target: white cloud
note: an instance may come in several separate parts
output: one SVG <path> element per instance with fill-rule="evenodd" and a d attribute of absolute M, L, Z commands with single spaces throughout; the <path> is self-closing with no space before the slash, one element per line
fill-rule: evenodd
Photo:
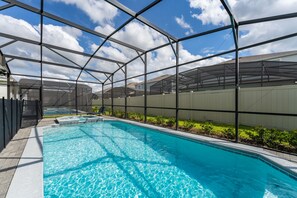
<path fill-rule="evenodd" d="M 184 29 L 185 29 L 189 30 L 184 34 L 188 35 L 194 33 L 194 32 L 190 24 L 189 24 L 184 20 L 184 16 L 183 15 L 179 18 L 180 17 L 175 17 L 175 21 L 176 21 L 178 25 Z"/>
<path fill-rule="evenodd" d="M 106 35 L 108 35 L 112 33 L 114 30 L 115 32 L 115 29 L 112 25 L 108 24 L 107 24 L 103 26 L 99 26 L 95 27 L 95 31 L 102 33 Z"/>
<path fill-rule="evenodd" d="M 197 15 L 197 13 L 192 14 L 192 17 L 197 19 L 201 20 L 202 24 L 205 25 L 210 24 L 217 25 L 221 25 L 228 24 L 229 22 L 229 17 L 227 13 L 224 9 L 220 1 L 218 0 L 189 0 L 190 4 L 190 7 L 195 9 L 199 9 L 200 11 Z"/>
<path fill-rule="evenodd" d="M 43 71 L 44 78 L 45 77 L 51 77 L 56 78 L 67 79 L 71 79 L 68 75 L 62 74 L 60 74 L 56 73 L 55 69 L 54 71 L 50 71 L 46 70 L 47 71 Z"/>
<path fill-rule="evenodd" d="M 69 5 L 74 5 L 78 8 L 80 9 L 88 15 L 93 22 L 101 25 L 112 24 L 112 20 L 118 15 L 118 9 L 110 4 L 106 2 L 103 0 L 53 0 L 51 1 L 62 2 Z"/>
<path fill-rule="evenodd" d="M 57 26 L 50 24 L 46 25 L 43 25 L 43 42 L 46 43 L 55 45 L 71 49 L 82 52 L 84 51 L 83 47 L 81 46 L 80 45 L 77 39 L 78 37 L 82 35 L 81 31 L 74 28 L 68 27 Z"/>
<path fill-rule="evenodd" d="M 39 76 L 40 74 L 40 64 L 38 63 L 30 62 L 26 62 L 21 60 L 17 60 L 15 59 L 10 62 L 9 63 L 10 69 L 12 73 L 19 74 L 34 75 Z"/>
<path fill-rule="evenodd" d="M 40 58 L 40 47 L 37 45 L 35 45 L 18 41 L 1 49 L 5 55 L 6 54 L 17 56 L 25 57 L 33 59 L 35 59 L 39 60 Z"/>
<path fill-rule="evenodd" d="M 190 69 L 192 69 L 198 67 L 208 66 L 213 65 L 229 60 L 230 59 L 226 58 L 218 56 L 219 57 L 216 57 L 200 61 L 182 66 L 180 67 L 180 71 L 184 71 Z M 191 62 L 189 61 L 197 60 L 203 58 L 203 56 L 199 55 L 194 55 L 192 54 L 181 46 L 180 53 L 180 58 L 179 62 L 182 63 Z M 214 54 L 208 54 L 205 56 L 210 56 Z"/>
<path fill-rule="evenodd" d="M 24 20 L 21 19 L 17 19 L 7 15 L 0 14 L 0 22 L 1 32 L 8 34 L 11 34 L 16 36 L 23 37 L 33 40 L 38 41 L 40 40 L 39 31 L 37 30 L 30 24 Z"/>
<path fill-rule="evenodd" d="M 7 43 L 11 41 L 12 41 L 12 39 L 8 39 L 3 37 L 0 37 L 0 45 L 6 44 Z"/>
<path fill-rule="evenodd" d="M 55 45 L 63 47 L 72 49 L 83 52 L 84 50 L 82 46 L 80 46 L 78 39 L 82 35 L 81 31 L 71 27 L 63 26 L 48 25 L 44 25 L 44 42 Z M 40 25 L 34 26 L 25 21 L 21 19 L 16 19 L 12 17 L 5 15 L 0 15 L 0 23 L 1 31 L 5 32 L 5 33 L 33 40 L 39 41 L 39 29 Z M 4 53 L 17 56 L 25 57 L 40 60 L 40 46 L 22 42 L 18 41 L 1 49 Z M 15 60 L 8 64 L 11 65 L 15 68 L 14 73 L 23 73 L 28 74 L 28 72 L 33 73 L 37 73 L 35 68 L 29 66 L 34 63 L 23 61 Z M 63 73 L 64 79 L 68 74 L 70 78 L 73 77 L 74 72 L 70 72 L 67 69 L 59 67 L 45 67 L 44 72 L 50 76 L 54 76 L 58 73 Z M 65 63 L 69 64 L 69 62 L 50 51 L 44 48 L 43 55 L 43 59 L 49 61 L 56 62 Z M 65 56 L 76 62 L 83 60 L 81 57 L 69 53 Z M 39 72 L 36 74 L 39 75 Z"/>
<path fill-rule="evenodd" d="M 75 38 L 78 39 L 83 34 L 81 30 L 68 26 L 62 26 L 63 33 L 64 32 L 65 32 L 69 35 L 70 35 Z"/>
<path fill-rule="evenodd" d="M 116 33 L 113 37 L 126 42 L 142 49 L 149 49 L 163 44 L 167 42 L 167 39 L 162 35 L 156 31 L 149 27 L 141 24 L 139 22 L 133 21 L 126 25 L 123 29 Z"/>
<path fill-rule="evenodd" d="M 123 40 L 127 43 L 131 44 L 143 49 L 148 49 L 167 43 L 168 41 L 164 36 L 152 29 L 137 22 L 133 21 L 126 26 L 121 30 L 114 35 L 113 37 L 119 40 Z M 138 55 L 135 51 L 128 48 L 112 42 L 108 42 L 100 48 L 96 55 L 114 59 L 127 62 Z M 169 56 L 173 54 L 171 47 L 165 48 L 158 50 L 157 57 L 153 57 L 148 54 L 148 64 L 155 68 L 161 67 L 161 65 L 165 65 L 170 66 L 171 62 L 167 62 L 171 59 Z M 137 59 L 128 65 L 129 69 L 129 76 L 131 76 L 143 73 L 144 69 L 143 63 L 141 59 Z M 115 66 L 112 67 L 106 63 L 103 65 L 100 61 L 92 67 L 106 71 L 106 68 L 115 68 Z M 98 47 L 98 45 L 94 44 L 91 47 L 94 52 Z M 116 78 L 115 78 L 115 80 L 121 80 Z M 118 75 L 119 77 L 122 75 Z"/>
<path fill-rule="evenodd" d="M 168 42 L 167 38 L 154 30 L 135 21 L 133 21 L 113 36 L 115 38 L 145 49 L 149 49 L 166 43 Z M 80 51 L 84 51 L 79 42 L 79 38 L 82 36 L 82 32 L 70 27 L 64 26 L 57 26 L 48 24 L 50 25 L 44 25 L 44 41 L 54 45 L 57 45 Z M 95 54 L 105 57 L 120 60 L 126 62 L 138 55 L 134 50 L 133 50 L 115 43 L 109 41 Z M 175 57 L 170 46 L 168 46 L 148 54 L 148 61 L 151 71 L 164 67 L 175 65 Z M 44 71 L 47 76 L 52 76 L 61 77 L 67 79 L 74 79 L 78 74 L 75 69 L 74 71 L 58 67 L 44 67 Z M 35 49 L 25 44 L 19 47 L 11 47 L 11 54 L 35 57 L 39 54 L 39 46 Z M 93 59 L 87 67 L 89 68 L 103 70 L 111 72 L 115 71 L 119 67 L 115 64 L 104 61 L 101 61 Z M 129 69 L 129 76 L 143 73 L 144 67 L 140 58 L 128 65 Z M 181 46 L 180 49 L 180 61 L 185 62 L 200 58 L 201 56 L 192 54 Z M 88 60 L 88 57 L 72 54 L 65 52 L 58 51 L 75 62 L 76 62 L 82 65 Z M 48 50 L 44 50 L 44 60 L 56 62 L 62 62 L 64 59 L 56 55 Z M 39 33 L 37 30 L 39 26 L 34 27 L 25 21 L 24 25 L 28 31 L 19 36 L 27 37 L 30 34 L 36 34 L 38 39 Z M 23 30 L 22 23 L 15 19 L 12 19 L 13 23 L 14 31 L 9 33 L 13 34 Z M 84 73 L 83 72 L 81 79 L 87 80 L 92 78 Z M 91 44 L 90 47 L 94 52 L 99 46 L 95 44 Z M 168 73 L 168 70 L 149 76 L 151 77 Z M 191 64 L 182 68 L 191 68 L 202 64 Z M 105 26 L 101 31 L 104 29 L 112 31 L 114 27 L 110 26 Z M 116 78 L 124 77 L 122 75 L 116 75 L 115 80 L 121 80 Z M 213 59 L 211 63 L 215 63 L 219 61 L 218 59 Z M 104 81 L 106 77 L 104 76 L 97 76 Z M 119 71 L 120 74 L 123 71 Z M 6 22 L 2 24 L 7 24 Z"/>
<path fill-rule="evenodd" d="M 123 29 L 113 36 L 118 39 L 144 49 L 148 49 L 167 43 L 168 41 L 165 37 L 152 29 L 137 22 L 131 22 Z M 171 46 L 167 46 L 152 52 L 148 53 L 148 71 L 153 71 L 159 69 L 164 68 L 175 65 L 175 56 L 172 50 Z M 131 59 L 138 55 L 132 50 L 117 44 L 108 41 L 108 45 L 102 46 L 97 55 L 120 60 L 126 62 Z M 144 65 L 140 58 L 139 58 L 127 65 L 129 71 L 128 76 L 132 76 L 136 75 L 143 74 L 144 70 Z M 193 64 L 188 65 L 181 67 L 184 69 L 190 69 L 194 67 L 200 66 L 211 65 L 217 63 L 228 60 L 224 58 L 218 57 L 209 60 L 203 61 Z M 180 62 L 182 63 L 202 58 L 202 56 L 198 55 L 194 55 L 189 52 L 180 45 Z M 94 68 L 100 69 L 105 68 L 111 68 L 107 64 L 103 64 L 99 62 L 98 64 L 94 64 Z M 119 74 L 123 71 L 119 71 L 117 75 L 113 76 L 115 80 L 119 80 L 125 76 Z M 160 75 L 166 74 L 170 71 L 166 71 L 156 73 L 150 76 L 151 78 Z M 94 44 L 91 46 L 94 52 L 99 46 Z M 132 79 L 136 81 L 139 79 Z"/>
<path fill-rule="evenodd" d="M 254 0 L 228 0 L 231 9 L 237 20 L 241 21 L 277 15 L 296 12 L 297 0 L 289 0 L 285 1 L 281 0 L 260 0 L 262 1 Z M 276 21 L 272 22 L 261 23 L 245 26 L 240 26 L 240 35 L 239 42 L 240 46 L 244 46 L 252 44 L 288 34 L 290 34 L 296 31 L 292 25 L 297 23 L 297 18 Z M 218 0 L 189 0 L 191 8 L 197 9 L 198 13 L 191 15 L 201 21 L 204 25 L 208 24 L 217 25 L 224 25 L 229 24 L 229 19 L 228 15 Z M 250 54 L 258 54 L 278 52 L 283 51 L 296 50 L 297 43 L 297 39 L 290 39 L 273 43 L 247 50 Z"/>
<path fill-rule="evenodd" d="M 127 53 L 126 53 L 128 49 L 126 50 L 121 50 L 121 48 L 116 46 L 111 45 L 105 46 L 107 45 L 102 45 L 100 49 L 100 50 L 95 54 L 99 56 L 108 58 L 124 62 L 126 62 L 130 59 L 128 58 L 132 58 L 135 56 L 127 58 Z M 92 44 L 91 47 L 92 51 L 96 51 L 99 46 L 100 45 Z"/>
<path fill-rule="evenodd" d="M 272 0 L 274 1 L 268 0 L 260 0 L 262 1 L 254 0 L 228 0 L 228 2 L 237 19 L 241 21 L 246 20 L 271 16 L 283 14 L 296 12 L 297 0 Z"/>

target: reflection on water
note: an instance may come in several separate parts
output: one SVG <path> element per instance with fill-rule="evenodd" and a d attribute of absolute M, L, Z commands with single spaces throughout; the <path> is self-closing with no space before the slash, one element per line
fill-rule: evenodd
<path fill-rule="evenodd" d="M 297 197 L 296 188 L 297 182 L 291 178 L 259 160 L 179 138 L 121 122 L 112 121 L 100 123 L 77 125 L 48 129 L 44 135 L 44 181 L 45 197 L 51 197 L 55 196 L 62 197 L 136 197 L 253 197 Z"/>

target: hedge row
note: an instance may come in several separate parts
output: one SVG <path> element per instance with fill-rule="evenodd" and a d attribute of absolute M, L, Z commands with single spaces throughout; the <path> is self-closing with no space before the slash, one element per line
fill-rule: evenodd
<path fill-rule="evenodd" d="M 258 146 L 280 150 L 290 152 L 297 153 L 297 130 L 287 131 L 286 130 L 270 129 L 262 127 L 240 126 L 239 133 L 239 141 Z M 219 138 L 230 140 L 235 140 L 235 130 L 234 126 L 226 124 L 222 124 L 211 122 L 202 122 L 191 120 L 180 120 L 179 123 L 179 129 L 187 132 Z M 151 116 L 147 116 L 147 123 L 164 127 L 171 128 L 175 128 L 176 123 L 175 118 L 171 118 L 159 116 L 153 116 L 149 115 Z M 142 122 L 144 121 L 144 115 L 137 113 L 127 113 L 128 119 L 137 121 Z M 124 118 L 124 112 L 120 111 L 115 111 L 113 115 L 120 118 Z M 109 114 L 111 113 L 109 110 L 105 113 Z"/>

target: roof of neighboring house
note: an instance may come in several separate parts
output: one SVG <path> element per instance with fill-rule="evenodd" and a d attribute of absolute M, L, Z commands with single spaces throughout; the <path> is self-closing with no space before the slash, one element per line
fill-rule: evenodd
<path fill-rule="evenodd" d="M 140 83 L 137 82 L 132 82 L 128 84 L 127 83 L 127 87 L 131 88 L 135 88 L 136 85 Z"/>
<path fill-rule="evenodd" d="M 7 77 L 2 75 L 0 75 L 0 80 L 1 82 L 5 82 L 6 84 L 7 80 Z M 10 83 L 16 83 L 16 80 L 12 77 L 10 75 Z"/>
<path fill-rule="evenodd" d="M 6 76 L 1 76 L 0 74 L 0 82 L 7 82 L 7 80 Z"/>
<path fill-rule="evenodd" d="M 164 75 L 162 75 L 152 79 L 148 80 L 147 83 L 150 83 L 157 82 L 166 78 L 172 75 L 166 74 Z M 141 83 L 137 83 L 140 84 L 144 84 L 144 82 L 139 82 Z"/>
<path fill-rule="evenodd" d="M 43 86 L 46 87 L 75 87 L 76 83 L 68 82 L 61 81 L 63 82 L 57 81 L 43 81 Z M 22 78 L 21 80 L 20 78 L 19 85 L 22 87 L 26 87 L 28 86 L 32 88 L 40 87 L 40 80 L 36 80 L 24 78 Z M 87 85 L 78 83 L 79 84 L 77 84 L 79 88 L 86 88 L 91 89 L 91 87 Z"/>
<path fill-rule="evenodd" d="M 259 55 L 247 56 L 243 57 L 239 57 L 239 62 L 241 63 L 248 62 L 252 62 L 268 60 L 274 59 L 281 58 L 294 55 L 297 55 L 297 51 L 288 51 L 286 52 L 282 52 L 266 54 Z M 235 61 L 235 59 L 234 59 L 218 64 L 230 63 L 234 63 Z"/>

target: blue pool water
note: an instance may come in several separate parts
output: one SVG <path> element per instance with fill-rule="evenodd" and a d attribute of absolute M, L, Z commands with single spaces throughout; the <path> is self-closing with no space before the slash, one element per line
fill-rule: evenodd
<path fill-rule="evenodd" d="M 107 121 L 103 122 L 68 126 L 45 129 L 43 138 L 44 144 L 44 197 L 149 197 L 254 197 L 297 197 L 297 181 L 260 160 L 202 144 L 162 133 L 157 131 L 117 121 Z"/>

